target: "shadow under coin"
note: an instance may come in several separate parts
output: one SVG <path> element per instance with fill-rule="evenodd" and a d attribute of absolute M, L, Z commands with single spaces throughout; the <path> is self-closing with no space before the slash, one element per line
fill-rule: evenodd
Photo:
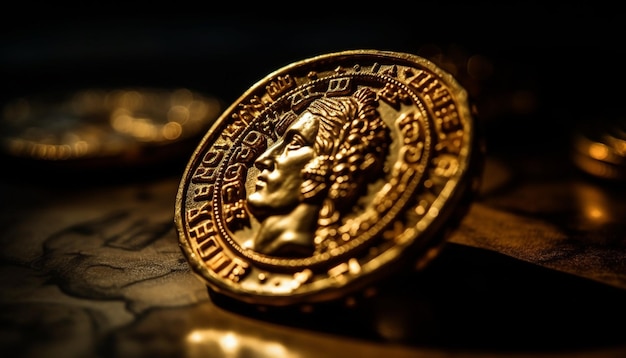
<path fill-rule="evenodd" d="M 375 296 L 363 300 L 351 307 L 337 303 L 317 304 L 311 312 L 304 312 L 299 308 L 266 308 L 262 310 L 213 294 L 212 299 L 217 306 L 235 313 L 268 322 L 306 330 L 355 338 L 413 346 L 449 349 L 525 352 L 536 351 L 569 351 L 579 349 L 601 349 L 626 346 L 623 324 L 626 320 L 626 292 L 585 279 L 551 270 L 517 260 L 495 252 L 452 243 L 448 243 L 437 258 L 422 272 L 394 275 L 380 285 Z"/>

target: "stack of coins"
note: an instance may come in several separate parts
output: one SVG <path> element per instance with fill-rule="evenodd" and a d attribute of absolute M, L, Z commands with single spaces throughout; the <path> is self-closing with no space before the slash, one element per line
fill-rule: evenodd
<path fill-rule="evenodd" d="M 618 181 L 626 179 L 626 117 L 615 121 L 602 122 L 587 126 L 582 126 L 575 133 L 573 139 L 573 160 L 577 167 L 587 173 L 599 178 Z"/>

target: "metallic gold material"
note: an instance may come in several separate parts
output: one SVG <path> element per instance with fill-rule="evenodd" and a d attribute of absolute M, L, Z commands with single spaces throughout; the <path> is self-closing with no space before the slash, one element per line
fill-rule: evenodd
<path fill-rule="evenodd" d="M 34 95 L 16 99 L 3 105 L 0 141 L 3 152 L 12 157 L 45 162 L 66 162 L 83 160 L 106 159 L 136 163 L 147 160 L 141 153 L 146 149 L 167 146 L 201 135 L 221 113 L 222 105 L 218 99 L 183 88 L 173 90 L 152 88 L 138 88 L 102 89 L 94 88 L 68 93 Z"/>
<path fill-rule="evenodd" d="M 466 92 L 453 77 L 426 59 L 411 54 L 371 50 L 354 50 L 317 56 L 294 63 L 272 73 L 254 85 L 224 112 L 204 137 L 187 165 L 177 194 L 175 217 L 181 247 L 192 268 L 214 292 L 253 304 L 275 306 L 312 303 L 350 297 L 398 270 L 421 268 L 433 258 L 450 231 L 456 227 L 477 190 L 482 166 L 481 148 L 475 121 Z"/>
<path fill-rule="evenodd" d="M 622 180 L 626 179 L 626 120 L 617 120 L 617 121 L 605 123 L 605 122 L 596 123 L 592 126 L 582 126 L 574 133 L 572 159 L 577 167 L 587 173 L 599 178 L 611 180 Z"/>

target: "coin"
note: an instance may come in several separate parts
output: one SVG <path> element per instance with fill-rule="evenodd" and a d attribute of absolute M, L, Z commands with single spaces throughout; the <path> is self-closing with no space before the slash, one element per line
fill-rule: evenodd
<path fill-rule="evenodd" d="M 466 212 L 480 184 L 483 149 L 474 113 L 466 91 L 451 75 L 424 58 L 408 53 L 373 50 L 352 50 L 320 55 L 293 63 L 277 70 L 256 83 L 227 108 L 203 137 L 185 168 L 177 193 L 174 218 L 181 248 L 192 269 L 214 294 L 243 303 L 269 307 L 303 305 L 353 298 L 395 272 L 422 268 L 433 258 Z"/>
<path fill-rule="evenodd" d="M 626 120 L 621 118 L 613 121 L 598 121 L 585 125 L 581 125 L 573 132 L 572 147 L 572 159 L 574 164 L 581 170 L 586 173 L 595 177 L 611 181 L 620 182 L 626 178 Z"/>
<path fill-rule="evenodd" d="M 218 116 L 223 108 L 218 98 L 182 88 L 171 89 L 130 87 L 109 89 L 99 88 L 89 88 L 66 92 L 34 94 L 13 99 L 2 105 L 2 113 L 0 141 L 2 153 L 9 157 L 35 166 L 54 163 L 65 167 L 109 169 L 113 167 L 135 167 L 147 164 L 161 163 L 168 158 L 182 152 L 182 144 L 194 138 L 200 138 Z M 192 151 L 193 146 L 186 154 Z"/>

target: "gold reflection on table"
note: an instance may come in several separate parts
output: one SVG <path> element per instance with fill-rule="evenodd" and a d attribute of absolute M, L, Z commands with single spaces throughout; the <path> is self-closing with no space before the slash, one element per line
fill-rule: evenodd
<path fill-rule="evenodd" d="M 606 231 L 609 225 L 616 225 L 622 222 L 626 219 L 624 212 L 612 198 L 607 193 L 597 186 L 580 184 L 574 187 L 573 190 L 581 217 L 579 224 L 591 233 Z"/>
<path fill-rule="evenodd" d="M 281 358 L 296 358 L 300 356 L 297 352 L 289 351 L 282 343 L 256 337 L 242 335 L 234 331 L 228 331 L 217 329 L 195 329 L 186 336 L 186 357 L 206 357 L 209 352 L 211 356 L 228 357 L 241 357 L 245 356 L 256 357 Z"/>

